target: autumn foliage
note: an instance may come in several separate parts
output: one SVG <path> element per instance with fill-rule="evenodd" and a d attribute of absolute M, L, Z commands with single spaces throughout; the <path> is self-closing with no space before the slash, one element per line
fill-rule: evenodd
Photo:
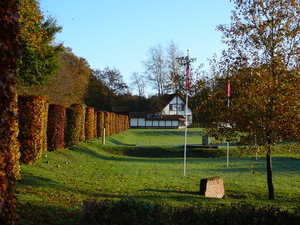
<path fill-rule="evenodd" d="M 18 133 L 17 118 L 17 106 L 16 83 L 14 70 L 16 69 L 16 62 L 21 56 L 21 49 L 20 44 L 17 39 L 19 32 L 18 16 L 16 10 L 18 2 L 17 0 L 4 0 L 0 2 L 0 43 L 0 77 L 1 81 L 0 90 L 0 223 L 5 224 L 14 224 L 16 220 L 15 193 L 14 188 L 16 180 L 19 176 L 19 146 L 17 138 Z"/>
<path fill-rule="evenodd" d="M 20 95 L 18 99 L 19 103 L 19 124 L 20 130 L 19 137 L 21 157 L 21 161 L 27 164 L 31 164 L 42 156 L 42 152 L 47 150 L 47 131 L 48 109 L 48 99 L 44 97 L 40 96 L 30 95 Z"/>
<path fill-rule="evenodd" d="M 49 105 L 48 116 L 47 139 L 48 146 L 48 150 L 51 151 L 62 149 L 65 147 L 64 136 L 65 128 L 66 114 L 66 110 L 64 106 L 57 104 L 51 104 Z"/>
<path fill-rule="evenodd" d="M 80 132 L 79 141 L 85 141 L 85 120 L 86 110 L 83 104 L 79 103 L 74 103 L 70 105 L 72 106 L 70 107 L 78 107 L 80 110 L 80 115 L 81 119 L 80 126 Z"/>
<path fill-rule="evenodd" d="M 65 139 L 65 147 L 70 148 L 68 147 L 73 147 L 77 145 L 78 145 L 81 132 L 82 112 L 80 108 L 78 107 L 70 107 L 66 109 L 66 120 Z"/>
<path fill-rule="evenodd" d="M 269 199 L 275 198 L 272 174 L 271 146 L 283 141 L 300 141 L 300 120 L 299 116 L 300 104 L 299 78 L 300 70 L 299 50 L 300 26 L 299 2 L 275 0 L 271 1 L 255 0 L 249 0 L 235 5 L 235 10 L 232 11 L 232 21 L 230 25 L 221 25 L 217 27 L 223 34 L 223 42 L 228 45 L 228 50 L 223 52 L 223 56 L 218 64 L 220 68 L 214 75 L 214 83 L 209 84 L 205 79 L 201 81 L 203 83 L 202 90 L 208 90 L 207 98 L 199 102 L 198 114 L 205 114 L 210 117 L 206 118 L 211 122 L 210 135 L 224 137 L 229 141 L 234 141 L 252 148 L 256 144 L 263 146 L 266 153 L 267 179 Z M 232 89 L 230 93 L 226 93 L 226 84 L 230 83 Z"/>
<path fill-rule="evenodd" d="M 85 123 L 85 139 L 88 140 L 93 140 L 95 136 L 95 117 L 94 108 L 90 107 L 88 107 L 86 108 Z"/>
<path fill-rule="evenodd" d="M 104 121 L 104 112 L 102 111 L 97 111 L 97 124 L 96 122 L 97 126 L 97 137 L 103 137 Z"/>

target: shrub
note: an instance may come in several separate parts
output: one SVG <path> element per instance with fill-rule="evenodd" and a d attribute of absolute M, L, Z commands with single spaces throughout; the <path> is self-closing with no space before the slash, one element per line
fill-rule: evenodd
<path fill-rule="evenodd" d="M 42 156 L 42 152 L 47 150 L 47 130 L 48 108 L 48 102 L 47 98 L 41 96 L 31 95 L 20 95 L 18 100 L 19 102 L 19 128 L 20 130 L 18 139 L 20 143 L 21 161 L 27 164 L 31 164 Z"/>
<path fill-rule="evenodd" d="M 95 135 L 94 133 L 95 131 L 95 124 L 94 126 L 95 119 L 94 108 L 90 107 L 87 107 L 86 109 L 85 126 L 85 134 L 86 140 L 93 140 Z"/>
<path fill-rule="evenodd" d="M 80 126 L 80 132 L 79 141 L 85 141 L 85 115 L 86 111 L 84 105 L 80 103 L 75 103 L 70 106 L 71 107 L 79 107 L 77 108 L 81 109 L 80 114 L 81 119 Z"/>
<path fill-rule="evenodd" d="M 64 106 L 57 104 L 51 104 L 49 105 L 48 116 L 47 137 L 48 150 L 50 151 L 62 149 L 65 147 L 64 139 L 64 135 L 66 118 L 66 110 Z"/>
<path fill-rule="evenodd" d="M 104 121 L 104 112 L 102 111 L 97 111 L 97 136 L 99 137 L 103 137 Z"/>
<path fill-rule="evenodd" d="M 167 224 L 177 225 L 194 224 L 223 224 L 228 225 L 249 224 L 272 224 L 276 225 L 289 224 L 299 224 L 300 215 L 292 213 L 274 206 L 267 206 L 263 207 L 245 204 L 217 205 L 209 205 L 200 204 L 192 206 L 176 207 L 172 207 L 167 205 L 157 204 L 153 204 L 137 200 L 134 198 L 129 198 L 118 201 L 105 200 L 101 201 L 86 202 L 83 207 L 79 222 L 80 225 L 101 224 L 113 224 L 134 225 L 141 224 L 145 225 L 150 224 L 160 225 Z"/>
<path fill-rule="evenodd" d="M 107 137 L 110 133 L 109 134 L 110 120 L 110 113 L 106 111 L 104 113 L 104 122 L 105 134 Z"/>
<path fill-rule="evenodd" d="M 78 107 L 70 107 L 66 109 L 66 118 L 65 137 L 65 147 L 70 148 L 68 147 L 73 147 L 78 145 L 81 132 L 81 128 L 82 116 L 81 118 L 82 113 L 81 109 Z"/>
<path fill-rule="evenodd" d="M 94 110 L 94 138 L 95 138 L 99 137 L 97 135 L 97 117 L 98 115 L 96 110 Z"/>
<path fill-rule="evenodd" d="M 109 127 L 110 129 L 109 134 L 111 135 L 115 134 L 115 113 L 112 113 L 111 111 L 110 116 L 110 120 Z"/>

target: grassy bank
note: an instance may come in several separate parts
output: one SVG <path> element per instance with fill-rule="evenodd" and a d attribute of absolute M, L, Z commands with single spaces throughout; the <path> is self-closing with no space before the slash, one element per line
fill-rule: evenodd
<path fill-rule="evenodd" d="M 195 149 L 188 150 L 187 169 L 187 176 L 183 176 L 182 143 L 184 136 L 181 130 L 172 130 L 168 131 L 158 130 L 131 130 L 115 135 L 107 138 L 105 147 L 100 139 L 86 143 L 81 143 L 78 147 L 52 152 L 45 152 L 42 158 L 30 166 L 26 165 L 21 165 L 22 178 L 18 183 L 17 191 L 18 195 L 18 208 L 20 216 L 20 224 L 74 224 L 77 220 L 83 202 L 94 199 L 107 199 L 118 200 L 130 197 L 135 199 L 152 203 L 161 203 L 173 206 L 194 205 L 199 203 L 212 205 L 217 204 L 247 203 L 264 206 L 269 205 L 276 205 L 283 208 L 292 210 L 300 200 L 300 181 L 299 177 L 300 169 L 299 153 L 297 149 L 293 149 L 287 154 L 274 155 L 273 159 L 274 181 L 276 199 L 272 201 L 267 200 L 266 173 L 265 159 L 262 154 L 258 161 L 252 155 L 241 158 L 235 157 L 230 157 L 230 167 L 226 168 L 226 158 L 213 155 L 204 155 L 209 152 Z M 213 176 L 223 177 L 227 199 L 209 199 L 198 195 L 200 179 Z M 189 144 L 199 144 L 203 130 L 194 129 L 189 132 Z M 143 151 L 153 156 L 138 155 Z M 194 151 L 194 155 L 189 155 L 189 151 Z M 132 156 L 126 156 L 129 151 Z M 225 151 L 221 147 L 219 151 Z"/>

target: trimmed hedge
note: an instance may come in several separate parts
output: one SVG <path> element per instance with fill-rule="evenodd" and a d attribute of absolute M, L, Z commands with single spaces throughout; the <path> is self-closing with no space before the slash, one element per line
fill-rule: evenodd
<path fill-rule="evenodd" d="M 68 148 L 73 147 L 78 145 L 81 133 L 82 127 L 81 128 L 82 119 L 81 114 L 82 116 L 82 112 L 81 108 L 77 107 L 68 107 L 70 108 L 66 108 L 66 118 L 65 137 L 65 147 Z"/>
<path fill-rule="evenodd" d="M 97 132 L 97 117 L 98 115 L 96 110 L 94 110 L 94 138 L 97 138 L 98 137 Z"/>
<path fill-rule="evenodd" d="M 51 151 L 63 149 L 65 146 L 64 138 L 66 115 L 66 109 L 64 106 L 57 104 L 51 104 L 49 105 L 48 116 L 47 136 L 47 140 L 48 150 Z"/>
<path fill-rule="evenodd" d="M 17 95 L 15 89 L 11 88 L 10 90 L 14 92 L 9 95 L 10 101 L 11 102 L 7 102 L 2 99 L 0 113 L 1 117 L 0 136 L 0 224 L 14 224 L 17 216 L 16 211 L 16 201 L 15 188 L 16 180 L 20 178 L 20 169 L 19 160 L 20 156 L 18 136 L 19 130 L 18 126 L 17 113 Z"/>
<path fill-rule="evenodd" d="M 94 140 L 95 134 L 95 116 L 94 108 L 90 107 L 87 107 L 86 109 L 85 126 L 85 135 L 86 141 L 89 140 Z"/>
<path fill-rule="evenodd" d="M 102 111 L 97 111 L 97 137 L 101 137 L 99 138 L 103 137 L 104 121 L 104 112 Z"/>
<path fill-rule="evenodd" d="M 110 124 L 110 135 L 112 135 L 116 133 L 116 129 L 114 128 L 116 128 L 115 123 L 116 125 L 116 118 L 115 113 L 111 112 L 110 115 L 111 115 Z"/>
<path fill-rule="evenodd" d="M 243 225 L 264 224 L 280 225 L 284 224 L 293 225 L 299 224 L 300 218 L 299 214 L 287 211 L 275 206 L 262 206 L 246 204 L 221 204 L 217 205 L 211 204 L 200 204 L 191 206 L 175 207 L 163 204 L 154 204 L 138 200 L 134 198 L 129 198 L 127 199 L 122 199 L 119 201 L 106 200 L 89 202 L 85 202 L 78 224 L 83 225 L 98 224 L 115 225 L 113 224 L 134 225 L 153 225 L 164 225 L 168 224 L 177 225 L 195 224 L 234 225 L 245 224 Z"/>
<path fill-rule="evenodd" d="M 80 115 L 81 119 L 80 128 L 80 132 L 79 141 L 83 141 L 87 140 L 85 138 L 85 117 L 86 111 L 84 105 L 80 103 L 75 103 L 70 106 L 71 107 L 77 107 L 81 109 L 81 113 Z"/>
<path fill-rule="evenodd" d="M 40 96 L 32 95 L 20 95 L 18 101 L 19 99 L 19 124 L 20 130 L 18 139 L 20 143 L 20 149 L 21 155 L 20 160 L 27 164 L 31 164 L 42 156 L 42 152 L 47 150 L 47 130 L 48 108 L 48 99 L 44 97 Z"/>
<path fill-rule="evenodd" d="M 106 111 L 104 111 L 104 124 L 105 132 L 105 136 L 109 136 L 110 134 L 109 130 L 110 128 L 109 129 L 110 125 L 110 113 Z"/>

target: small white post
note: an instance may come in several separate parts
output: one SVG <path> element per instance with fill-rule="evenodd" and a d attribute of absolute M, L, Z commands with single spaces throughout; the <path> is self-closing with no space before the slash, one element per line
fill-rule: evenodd
<path fill-rule="evenodd" d="M 103 128 L 102 142 L 102 145 L 105 145 L 105 139 L 106 137 L 105 132 L 105 128 Z"/>

